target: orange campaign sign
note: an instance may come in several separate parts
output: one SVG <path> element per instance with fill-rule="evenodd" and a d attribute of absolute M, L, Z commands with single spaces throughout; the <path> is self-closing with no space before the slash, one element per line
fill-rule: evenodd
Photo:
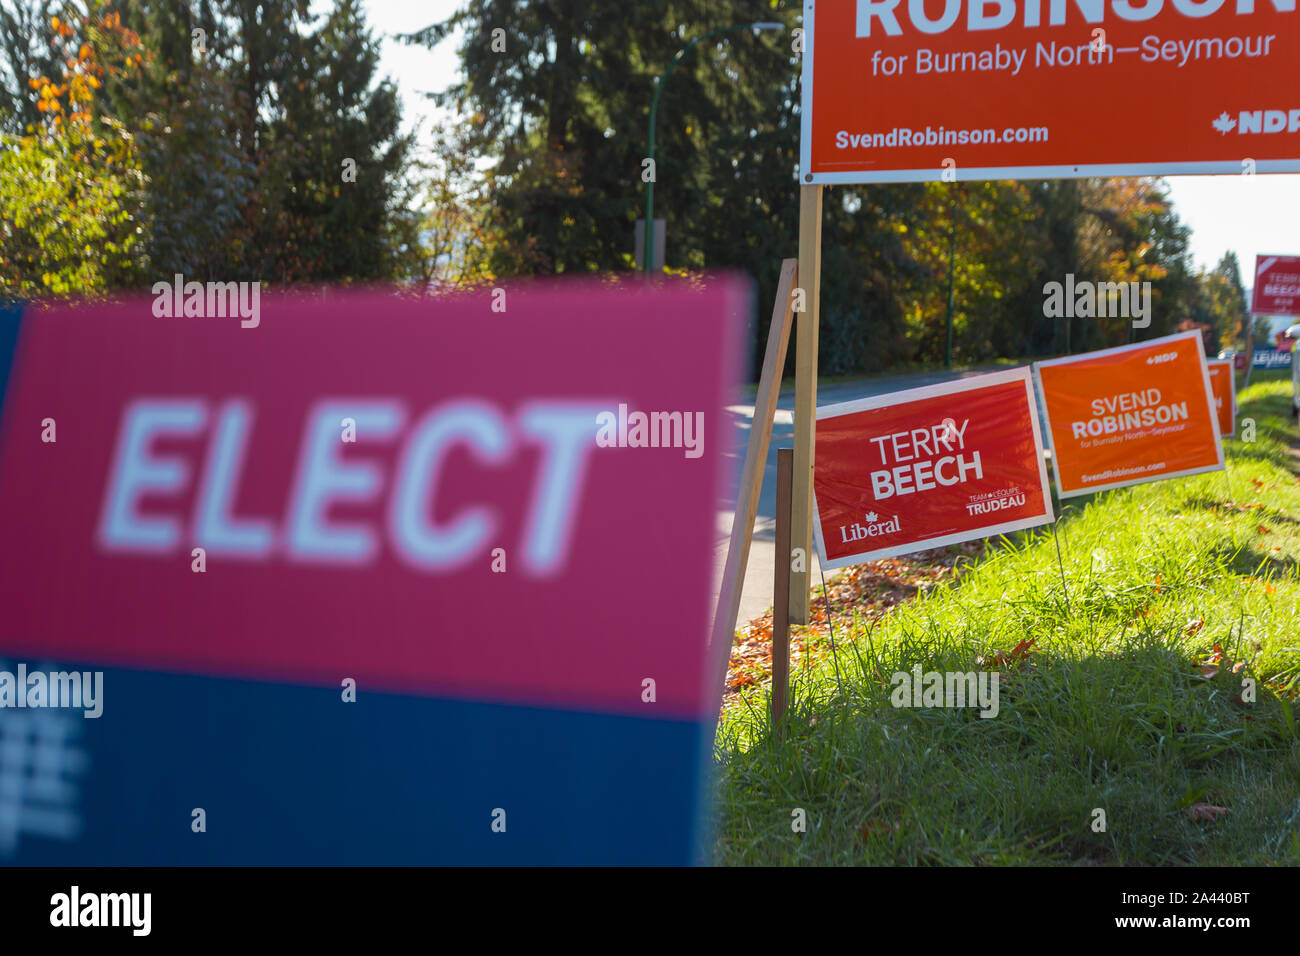
<path fill-rule="evenodd" d="M 805 0 L 804 21 L 801 182 L 838 183 L 1300 171 L 1300 21 L 1295 0 Z"/>
<path fill-rule="evenodd" d="M 1043 400 L 1058 492 L 1062 499 L 1112 488 L 1222 469 L 1224 461 L 1213 394 L 1200 332 L 1189 332 L 1136 344 L 1036 363 L 1034 369 Z"/>
<path fill-rule="evenodd" d="M 1028 367 L 818 408 L 815 450 L 813 532 L 823 569 L 830 569 L 1037 526 L 1054 520 Z"/>
<path fill-rule="evenodd" d="M 1235 421 L 1237 410 L 1233 361 L 1229 359 L 1213 359 L 1206 361 L 1215 402 L 1218 425 L 1221 437 L 1231 436 L 1235 431 Z"/>

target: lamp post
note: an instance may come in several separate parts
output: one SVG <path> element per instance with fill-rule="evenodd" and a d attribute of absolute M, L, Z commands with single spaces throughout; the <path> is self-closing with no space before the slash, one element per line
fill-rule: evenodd
<path fill-rule="evenodd" d="M 654 216 L 653 212 L 655 179 L 658 173 L 655 164 L 656 118 L 661 92 L 664 84 L 675 68 L 697 45 L 716 36 L 748 29 L 754 30 L 756 35 L 759 31 L 778 31 L 786 29 L 783 24 L 774 22 L 755 22 L 714 29 L 693 40 L 677 53 L 662 75 L 656 79 L 649 119 L 649 158 L 651 162 L 651 177 L 647 180 L 646 201 L 646 216 L 644 234 L 644 270 L 646 274 L 651 274 L 654 255 Z"/>

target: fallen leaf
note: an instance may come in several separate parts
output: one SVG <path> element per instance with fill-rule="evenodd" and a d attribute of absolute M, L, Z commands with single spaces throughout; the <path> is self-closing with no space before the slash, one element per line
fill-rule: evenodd
<path fill-rule="evenodd" d="M 1199 802 L 1185 808 L 1193 821 L 1212 821 L 1229 813 L 1228 809 L 1203 802 Z"/>
<path fill-rule="evenodd" d="M 1013 659 L 1020 659 L 1028 656 L 1037 640 L 1036 638 L 1022 641 L 1011 651 L 1010 657 Z"/>
<path fill-rule="evenodd" d="M 894 821 L 891 823 L 881 820 L 873 820 L 861 826 L 860 831 L 860 835 L 861 839 L 866 840 L 873 836 L 899 831 L 900 825 L 898 821 Z"/>

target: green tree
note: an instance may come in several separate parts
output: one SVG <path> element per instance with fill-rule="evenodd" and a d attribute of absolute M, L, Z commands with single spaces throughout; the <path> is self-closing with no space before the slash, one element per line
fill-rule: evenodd
<path fill-rule="evenodd" d="M 437 98 L 442 105 L 473 119 L 479 151 L 492 164 L 483 171 L 491 204 L 484 227 L 488 273 L 495 275 L 580 273 L 633 269 L 634 222 L 643 215 L 648 118 L 656 80 L 690 41 L 715 28 L 766 20 L 798 25 L 801 3 L 776 0 L 761 5 L 737 0 L 660 0 L 631 4 L 590 4 L 569 0 L 468 0 L 451 18 L 407 38 L 434 47 L 455 30 L 464 31 L 460 51 L 464 80 Z M 759 278 L 758 335 L 765 335 L 781 259 L 797 254 L 798 54 L 789 29 L 784 35 L 735 32 L 698 46 L 675 68 L 659 99 L 656 159 L 656 214 L 667 222 L 667 265 L 671 270 L 742 269 Z M 899 313 L 889 293 L 893 277 L 887 261 L 863 261 L 860 249 L 828 241 L 823 313 L 842 317 L 822 346 L 827 361 L 855 367 L 874 356 L 873 347 L 887 341 L 885 355 L 903 343 Z M 827 234 L 868 235 L 886 256 L 897 252 L 897 242 L 885 226 L 835 210 L 829 202 Z M 881 335 L 868 334 L 864 316 L 890 324 Z"/>
<path fill-rule="evenodd" d="M 298 36 L 290 46 L 295 61 L 294 77 L 281 83 L 276 96 L 280 107 L 264 135 L 268 154 L 267 176 L 280 216 L 261 222 L 260 241 L 267 254 L 261 268 L 270 275 L 325 281 L 385 278 L 397 275 L 405 252 L 416 242 L 415 217 L 407 211 L 410 198 L 403 178 L 409 162 L 410 139 L 400 133 L 400 103 L 394 87 L 389 81 L 376 82 L 379 47 L 364 25 L 359 0 L 340 0 L 315 31 Z"/>
<path fill-rule="evenodd" d="M 224 278 L 238 257 L 237 240 L 251 199 L 255 169 L 237 143 L 237 96 L 225 62 L 217 52 L 219 37 L 211 10 L 205 3 L 196 14 L 186 3 L 118 0 L 102 6 L 117 13 L 139 39 L 139 49 L 122 50 L 115 43 L 117 34 L 93 31 L 91 40 L 103 55 L 116 61 L 139 55 L 138 69 L 113 76 L 106 84 L 102 111 L 135 132 L 145 178 L 142 219 L 148 239 L 146 253 L 154 277 L 169 277 L 177 272 L 200 279 Z M 191 31 L 202 30 L 199 43 Z"/>
<path fill-rule="evenodd" d="M 118 12 L 142 40 L 145 51 L 140 71 L 130 79 L 111 82 L 103 109 L 137 132 L 148 185 L 145 195 L 149 258 L 157 274 L 294 283 L 391 278 L 410 269 L 417 235 L 405 174 L 409 141 L 399 133 L 400 105 L 391 83 L 377 81 L 378 49 L 364 22 L 358 0 L 341 0 L 317 18 L 305 0 L 95 0 Z"/>
<path fill-rule="evenodd" d="M 55 0 L 0 0 L 0 133 L 21 136 L 41 125 L 43 118 L 31 93 L 29 82 L 34 77 L 60 75 L 60 63 L 55 59 L 56 31 L 51 21 L 64 11 L 64 4 Z"/>
<path fill-rule="evenodd" d="M 61 65 L 55 76 L 39 75 L 29 79 L 39 121 L 28 136 L 0 135 L 0 296 L 23 298 L 78 294 L 99 295 L 116 288 L 138 284 L 145 274 L 138 220 L 142 178 L 136 140 L 118 122 L 98 116 L 95 106 L 105 78 L 132 66 L 103 62 L 88 41 L 93 31 L 118 33 L 120 46 L 129 46 L 136 38 L 114 16 L 101 14 L 70 21 L 52 17 L 51 60 Z"/>
<path fill-rule="evenodd" d="M 490 199 L 484 178 L 477 172 L 475 158 L 476 127 L 470 117 L 447 117 L 432 131 L 433 144 L 428 156 L 417 162 L 419 189 L 416 201 L 418 235 L 415 247 L 416 260 L 410 273 L 413 284 L 421 290 L 447 291 L 471 286 L 492 279 L 488 267 L 489 251 L 494 244 L 485 211 L 490 208 Z"/>
<path fill-rule="evenodd" d="M 1213 307 L 1220 318 L 1220 344 L 1222 348 L 1238 348 L 1243 343 L 1250 319 L 1250 310 L 1241 276 L 1239 261 L 1234 251 L 1228 250 L 1206 279 Z"/>

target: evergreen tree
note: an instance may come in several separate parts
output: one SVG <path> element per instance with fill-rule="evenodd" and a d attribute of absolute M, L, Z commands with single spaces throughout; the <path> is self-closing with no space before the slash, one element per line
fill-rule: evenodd
<path fill-rule="evenodd" d="M 278 254 L 265 261 L 262 268 L 308 276 L 315 281 L 394 276 L 402 245 L 414 242 L 413 217 L 407 210 L 402 178 L 408 163 L 409 139 L 401 134 L 399 97 L 390 81 L 375 83 L 379 57 L 378 45 L 364 26 L 359 0 L 340 0 L 316 30 L 298 38 L 293 45 L 296 79 L 282 79 L 278 91 L 280 111 L 267 131 L 267 147 L 275 161 L 269 173 L 276 187 L 280 220 L 265 223 L 264 243 Z"/>

